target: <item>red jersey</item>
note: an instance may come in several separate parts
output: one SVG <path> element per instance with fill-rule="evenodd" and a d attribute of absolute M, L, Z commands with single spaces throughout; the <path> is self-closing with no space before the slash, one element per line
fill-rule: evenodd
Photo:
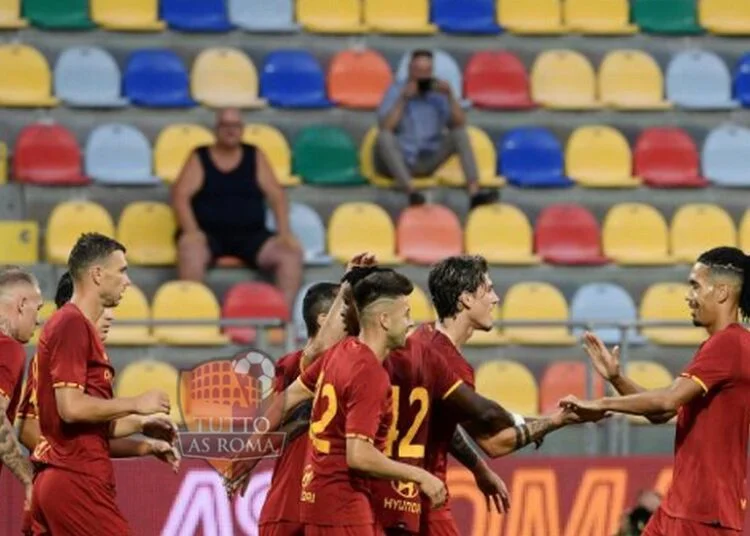
<path fill-rule="evenodd" d="M 58 414 L 54 392 L 56 388 L 75 387 L 96 398 L 109 399 L 113 396 L 112 388 L 114 372 L 94 326 L 74 304 L 68 303 L 58 310 L 43 327 L 38 347 L 37 400 L 41 437 L 31 459 L 41 465 L 46 465 L 94 476 L 107 482 L 114 483 L 113 467 L 109 457 L 110 422 L 66 424 Z"/>
<path fill-rule="evenodd" d="M 259 525 L 280 522 L 300 523 L 300 506 L 299 499 L 301 492 L 301 480 L 304 467 L 307 447 L 307 439 L 305 435 L 301 435 L 285 445 L 283 452 L 275 463 L 270 487 L 260 515 Z M 302 351 L 297 351 L 282 357 L 277 363 L 273 390 L 277 393 L 283 393 L 285 389 L 295 381 L 300 374 Z"/>
<path fill-rule="evenodd" d="M 369 477 L 349 469 L 346 458 L 346 441 L 350 436 L 366 439 L 382 450 L 391 424 L 390 382 L 386 370 L 368 346 L 352 336 L 340 342 L 301 374 L 302 383 L 310 390 L 315 389 L 309 437 L 310 445 L 302 478 L 301 515 L 303 523 L 320 526 L 352 526 L 373 525 L 375 521 L 370 501 Z"/>
<path fill-rule="evenodd" d="M 701 522 L 742 531 L 744 526 L 745 510 L 747 506 L 746 481 L 748 442 L 748 431 L 750 427 L 750 333 L 738 324 L 732 324 L 703 343 L 682 375 L 692 379 L 702 387 L 704 394 L 680 408 L 676 428 L 674 472 L 671 488 L 662 504 L 664 511 L 672 517 Z"/>
<path fill-rule="evenodd" d="M 14 422 L 22 391 L 24 367 L 26 356 L 23 345 L 14 339 L 4 334 L 0 334 L 0 395 L 8 400 L 6 415 L 11 424 Z"/>
<path fill-rule="evenodd" d="M 26 380 L 22 395 L 18 405 L 17 416 L 20 419 L 37 419 L 38 415 L 36 395 L 38 368 L 38 362 L 36 354 L 32 358 L 29 363 Z"/>

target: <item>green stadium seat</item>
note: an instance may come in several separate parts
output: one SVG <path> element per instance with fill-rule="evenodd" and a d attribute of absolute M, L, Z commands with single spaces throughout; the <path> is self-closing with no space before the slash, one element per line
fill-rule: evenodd
<path fill-rule="evenodd" d="M 89 16 L 89 7 L 88 0 L 23 0 L 23 14 L 33 25 L 44 29 L 59 30 L 81 30 L 92 29 L 94 25 Z"/>
<path fill-rule="evenodd" d="M 668 34 L 693 34 L 702 33 L 703 29 L 698 25 L 695 0 L 635 0 L 632 4 L 632 12 L 633 20 L 644 32 Z"/>
<path fill-rule="evenodd" d="M 360 175 L 357 148 L 354 142 L 346 131 L 338 127 L 322 126 L 310 126 L 302 130 L 296 138 L 293 144 L 293 173 L 302 177 L 304 182 L 309 184 L 335 186 L 360 185 L 365 183 L 364 178 Z"/>

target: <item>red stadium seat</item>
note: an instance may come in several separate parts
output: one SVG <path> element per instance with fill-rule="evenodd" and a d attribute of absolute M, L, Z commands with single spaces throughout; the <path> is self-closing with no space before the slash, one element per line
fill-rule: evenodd
<path fill-rule="evenodd" d="M 14 148 L 13 163 L 13 175 L 16 181 L 32 184 L 55 186 L 65 186 L 84 185 L 89 183 L 89 179 L 82 174 L 82 166 L 81 149 L 74 135 L 68 130 L 60 125 L 35 123 L 27 126 L 20 132 Z"/>
<path fill-rule="evenodd" d="M 548 263 L 566 265 L 596 265 L 605 264 L 610 261 L 602 253 L 600 229 L 597 220 L 586 208 L 576 204 L 554 204 L 544 209 L 537 220 L 535 231 L 536 252 Z"/>
<path fill-rule="evenodd" d="M 558 407 L 559 400 L 571 394 L 581 399 L 589 399 L 586 390 L 586 363 L 579 361 L 558 361 L 548 366 L 543 375 L 540 384 L 540 412 L 544 414 L 555 411 Z M 592 369 L 594 384 L 593 398 L 599 398 L 604 396 L 605 390 L 603 379 Z"/>
<path fill-rule="evenodd" d="M 239 318 L 278 319 L 289 322 L 290 318 L 289 308 L 281 292 L 272 285 L 262 282 L 245 282 L 234 285 L 226 294 L 222 309 L 222 318 L 226 319 Z M 250 327 L 236 327 L 230 326 L 223 329 L 224 334 L 230 337 L 233 342 L 239 344 L 246 344 L 253 343 L 256 338 L 256 328 Z"/>
<path fill-rule="evenodd" d="M 466 67 L 464 77 L 464 95 L 472 102 L 474 106 L 493 109 L 526 109 L 533 108 L 536 104 L 531 100 L 529 79 L 525 67 L 519 58 L 510 52 L 500 51 L 484 51 L 473 54 Z"/>
<path fill-rule="evenodd" d="M 456 215 L 449 209 L 440 205 L 425 205 L 406 208 L 400 215 L 397 226 L 397 251 L 399 256 L 412 263 L 427 265 L 437 262 L 448 256 L 458 255 L 462 253 L 463 249 L 461 225 Z"/>
<path fill-rule="evenodd" d="M 698 150 L 692 138 L 682 129 L 670 127 L 656 127 L 644 130 L 640 135 L 635 146 L 634 163 L 635 175 L 643 180 L 646 185 L 656 188 L 695 188 L 706 187 L 709 182 L 700 175 L 700 162 Z"/>

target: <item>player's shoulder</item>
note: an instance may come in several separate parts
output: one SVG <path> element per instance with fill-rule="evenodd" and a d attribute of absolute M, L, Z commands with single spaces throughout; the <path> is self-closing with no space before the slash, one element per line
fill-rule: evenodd
<path fill-rule="evenodd" d="M 276 374 L 283 374 L 284 376 L 288 376 L 299 373 L 301 359 L 303 352 L 302 350 L 298 350 L 284 355 L 276 362 Z"/>
<path fill-rule="evenodd" d="M 0 357 L 5 360 L 11 360 L 14 362 L 25 362 L 25 351 L 23 346 L 20 342 L 13 338 L 4 334 L 0 334 Z"/>
<path fill-rule="evenodd" d="M 733 324 L 715 333 L 701 345 L 701 350 L 727 349 L 745 347 L 750 343 L 750 332 L 739 324 Z"/>
<path fill-rule="evenodd" d="M 80 310 L 74 304 L 68 303 L 55 311 L 44 325 L 44 331 L 48 336 L 58 332 L 65 332 L 72 329 L 84 330 L 88 331 L 88 322 Z"/>

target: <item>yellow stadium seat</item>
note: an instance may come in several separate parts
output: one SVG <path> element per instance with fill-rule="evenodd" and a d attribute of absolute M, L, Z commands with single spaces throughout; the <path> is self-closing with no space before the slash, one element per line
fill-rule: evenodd
<path fill-rule="evenodd" d="M 663 389 L 668 387 L 672 384 L 674 379 L 669 371 L 662 365 L 655 362 L 634 360 L 627 363 L 625 367 L 625 376 L 640 386 L 648 390 Z M 628 419 L 635 423 L 642 424 L 647 424 L 650 422 L 644 417 L 628 416 Z"/>
<path fill-rule="evenodd" d="M 174 124 L 163 129 L 158 136 L 154 147 L 155 173 L 167 183 L 171 183 L 175 181 L 193 150 L 199 146 L 212 144 L 215 139 L 213 133 L 204 127 L 192 124 Z"/>
<path fill-rule="evenodd" d="M 632 176 L 632 153 L 627 140 L 621 133 L 612 127 L 596 125 L 577 128 L 568 140 L 565 157 L 566 165 L 566 174 L 580 185 L 585 187 L 600 188 L 634 188 L 640 186 L 640 180 Z"/>
<path fill-rule="evenodd" d="M 415 284 L 414 289 L 408 298 L 411 311 L 411 317 L 415 323 L 424 323 L 436 321 L 436 314 L 429 299 L 423 290 Z"/>
<path fill-rule="evenodd" d="M 667 345 L 686 345 L 691 346 L 699 344 L 707 337 L 702 329 L 688 326 L 690 322 L 690 312 L 685 298 L 689 290 L 688 285 L 679 283 L 657 283 L 647 289 L 642 298 L 640 308 L 640 320 L 646 321 L 684 322 L 686 327 L 643 327 L 642 331 L 643 335 L 656 344 Z"/>
<path fill-rule="evenodd" d="M 366 26 L 362 24 L 362 9 L 361 0 L 337 0 L 335 4 L 327 0 L 297 0 L 296 8 L 297 20 L 305 29 L 312 33 L 335 34 L 357 34 L 367 31 Z"/>
<path fill-rule="evenodd" d="M 569 317 L 568 306 L 564 297 L 558 289 L 548 283 L 538 282 L 527 282 L 513 285 L 507 292 L 503 302 L 503 321 L 567 321 Z M 512 342 L 524 345 L 537 346 L 553 346 L 575 344 L 578 340 L 570 334 L 568 328 L 564 326 L 540 327 L 527 327 L 507 326 L 503 329 L 505 336 Z"/>
<path fill-rule="evenodd" d="M 498 0 L 497 15 L 499 24 L 510 32 L 520 34 L 559 34 L 567 31 L 562 22 L 562 8 L 560 0 Z"/>
<path fill-rule="evenodd" d="M 649 54 L 638 50 L 618 50 L 609 53 L 602 61 L 599 71 L 599 98 L 605 105 L 624 110 L 666 110 L 672 107 L 671 103 L 664 99 L 664 84 L 663 75 L 659 66 Z"/>
<path fill-rule="evenodd" d="M 406 3 L 402 0 L 364 0 L 364 15 L 365 23 L 372 31 L 393 34 L 433 34 L 437 32 L 437 27 L 429 22 L 430 16 L 430 6 L 428 0 L 410 0 Z"/>
<path fill-rule="evenodd" d="M 557 49 L 543 52 L 539 55 L 533 65 L 531 73 L 531 88 L 532 100 L 547 108 L 563 110 L 578 110 L 595 109 L 601 107 L 596 95 L 596 78 L 593 66 L 586 56 L 573 50 Z"/>
<path fill-rule="evenodd" d="M 381 207 L 372 203 L 362 202 L 340 204 L 333 212 L 328 223 L 327 237 L 329 254 L 342 263 L 346 263 L 355 255 L 364 251 L 369 251 L 376 255 L 379 263 L 386 264 L 397 264 L 403 261 L 395 254 L 396 248 L 396 238 L 394 225 L 388 213 Z"/>
<path fill-rule="evenodd" d="M 750 250 L 750 208 L 744 214 L 739 227 L 739 237 L 738 235 L 739 248 L 746 252 Z"/>
<path fill-rule="evenodd" d="M 28 344 L 33 346 L 38 344 L 39 338 L 42 330 L 41 325 L 48 320 L 57 309 L 54 301 L 45 300 L 39 312 L 38 317 L 38 321 L 40 325 L 35 331 L 31 339 Z"/>
<path fill-rule="evenodd" d="M 170 416 L 174 422 L 181 425 L 183 421 L 180 409 L 179 386 L 179 372 L 170 364 L 153 360 L 139 360 L 131 363 L 120 373 L 116 377 L 115 397 L 135 397 L 154 389 L 162 390 L 169 396 L 170 404 Z"/>
<path fill-rule="evenodd" d="M 173 212 L 170 206 L 162 203 L 145 201 L 131 203 L 125 207 L 118 222 L 117 233 L 118 240 L 126 246 L 128 259 L 133 264 L 150 266 L 167 265 L 173 265 L 176 261 L 175 235 L 177 226 Z"/>
<path fill-rule="evenodd" d="M 521 363 L 507 360 L 496 360 L 484 363 L 476 370 L 476 389 L 478 393 L 496 402 L 509 410 L 527 417 L 538 415 L 538 385 L 531 371 Z"/>
<path fill-rule="evenodd" d="M 607 214 L 603 223 L 603 231 L 602 235 L 604 255 L 622 265 L 657 265 L 670 264 L 674 262 L 669 253 L 669 237 L 667 223 L 661 213 L 655 208 L 649 205 L 640 203 L 622 203 L 612 207 Z"/>
<path fill-rule="evenodd" d="M 0 243 L 2 243 L 2 248 L 0 248 L 0 265 L 33 265 L 37 263 L 38 259 L 39 226 L 37 221 L 26 221 L 0 220 Z"/>
<path fill-rule="evenodd" d="M 157 291 L 152 302 L 152 317 L 156 320 L 212 321 L 217 322 L 220 318 L 220 310 L 219 305 L 211 290 L 201 283 L 186 281 L 174 281 L 163 284 Z M 229 339 L 221 333 L 218 324 L 194 325 L 163 325 L 154 327 L 153 332 L 158 341 L 169 345 L 180 346 L 201 346 L 224 345 L 228 343 Z"/>
<path fill-rule="evenodd" d="M 479 185 L 485 188 L 498 188 L 504 186 L 507 182 L 501 177 L 497 176 L 497 155 L 493 142 L 485 132 L 479 128 L 470 125 L 467 129 L 470 142 L 472 147 L 479 176 Z M 447 186 L 460 187 L 465 186 L 466 182 L 458 155 L 452 155 L 435 173 L 441 184 Z"/>
<path fill-rule="evenodd" d="M 20 0 L 0 0 L 0 29 L 18 29 L 28 27 L 28 21 L 20 17 L 21 9 L 21 4 Z"/>
<path fill-rule="evenodd" d="M 0 107 L 52 107 L 57 105 L 59 101 L 51 95 L 52 87 L 52 74 L 46 59 L 38 50 L 28 45 L 16 44 L 0 45 L 0 72 L 4 73 L 0 79 Z"/>
<path fill-rule="evenodd" d="M 156 342 L 151 333 L 151 328 L 148 324 L 140 325 L 124 325 L 119 322 L 124 320 L 133 321 L 143 321 L 151 319 L 150 307 L 144 294 L 138 287 L 131 285 L 125 292 L 121 301 L 114 311 L 114 320 L 106 341 L 106 345 L 129 346 L 151 345 Z M 128 256 L 130 256 L 130 251 L 128 247 Z"/>
<path fill-rule="evenodd" d="M 46 259 L 53 264 L 66 264 L 70 251 L 82 233 L 95 232 L 111 237 L 115 237 L 115 229 L 113 221 L 106 209 L 97 203 L 85 201 L 70 201 L 61 203 L 54 207 L 48 219 L 46 231 Z"/>
<path fill-rule="evenodd" d="M 628 0 L 565 0 L 564 7 L 564 16 L 565 24 L 570 31 L 598 35 L 624 35 L 638 33 L 638 26 L 629 23 L 630 13 L 630 6 Z"/>
<path fill-rule="evenodd" d="M 750 5 L 746 1 L 728 0 L 699 0 L 698 5 L 698 12 L 700 25 L 715 34 L 732 35 L 750 35 Z"/>
<path fill-rule="evenodd" d="M 362 142 L 360 149 L 360 163 L 362 175 L 374 186 L 384 188 L 392 188 L 395 184 L 393 179 L 378 174 L 374 165 L 373 154 L 375 147 L 378 131 L 376 127 L 372 127 L 366 134 Z M 434 177 L 414 177 L 413 186 L 418 189 L 434 187 L 438 185 L 438 180 Z"/>
<path fill-rule="evenodd" d="M 0 141 L 0 185 L 7 183 L 8 179 L 8 151 L 6 143 Z"/>
<path fill-rule="evenodd" d="M 484 347 L 505 345 L 509 342 L 498 325 L 489 331 L 474 330 L 469 340 L 465 343 L 469 346 Z M 493 310 L 493 317 L 495 321 L 500 321 L 502 317 L 499 303 Z"/>
<path fill-rule="evenodd" d="M 96 24 L 108 30 L 119 31 L 161 31 L 167 26 L 163 21 L 158 20 L 159 12 L 158 0 L 131 0 L 124 2 L 117 0 L 90 0 L 91 17 Z"/>
<path fill-rule="evenodd" d="M 720 246 L 737 246 L 737 233 L 731 216 L 718 205 L 697 203 L 685 205 L 679 208 L 673 217 L 670 232 L 672 254 L 675 260 L 690 263 L 695 262 L 698 256 L 706 250 Z"/>
<path fill-rule="evenodd" d="M 491 264 L 525 265 L 539 264 L 540 258 L 533 254 L 533 231 L 526 215 L 517 207 L 507 204 L 497 203 L 478 207 L 470 211 L 465 227 L 465 249 L 468 254 L 478 254 L 484 256 Z"/>
<path fill-rule="evenodd" d="M 191 90 L 193 98 L 206 106 L 215 108 L 232 107 L 251 109 L 264 107 L 268 103 L 263 99 L 258 98 L 259 84 L 257 71 L 251 60 L 239 49 L 227 47 L 217 47 L 203 50 L 194 61 L 191 73 Z"/>
<path fill-rule="evenodd" d="M 275 173 L 277 179 L 282 186 L 296 186 L 301 184 L 300 178 L 292 174 L 292 161 L 291 150 L 284 136 L 279 130 L 272 126 L 263 124 L 247 124 L 244 130 L 242 139 L 244 143 L 255 146 L 261 149 L 268 160 Z"/>

